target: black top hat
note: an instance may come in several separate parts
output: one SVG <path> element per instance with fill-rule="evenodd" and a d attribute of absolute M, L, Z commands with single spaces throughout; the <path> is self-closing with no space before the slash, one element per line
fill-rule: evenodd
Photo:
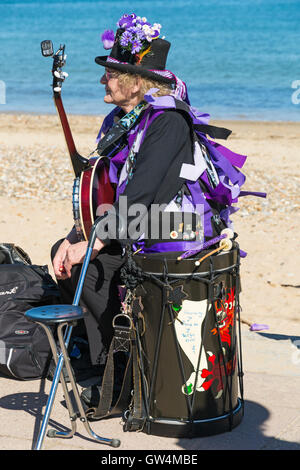
<path fill-rule="evenodd" d="M 165 69 L 167 57 L 171 44 L 166 40 L 160 38 L 154 39 L 146 45 L 148 46 L 143 52 L 134 54 L 130 51 L 125 49 L 120 43 L 120 38 L 125 29 L 119 28 L 116 33 L 115 41 L 109 56 L 99 56 L 94 59 L 96 63 L 103 66 L 118 70 L 125 73 L 138 74 L 147 78 L 158 81 L 170 84 L 176 80 L 173 74 Z"/>

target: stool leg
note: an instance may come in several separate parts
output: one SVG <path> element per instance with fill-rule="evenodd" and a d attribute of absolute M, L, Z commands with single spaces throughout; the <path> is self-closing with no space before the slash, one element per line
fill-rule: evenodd
<path fill-rule="evenodd" d="M 63 390 L 67 408 L 69 413 L 69 417 L 71 422 L 71 432 L 65 432 L 59 431 L 52 429 L 50 429 L 47 434 L 50 437 L 57 437 L 70 438 L 75 434 L 76 430 L 76 422 L 77 414 L 75 413 L 69 393 L 67 384 L 64 375 L 63 371 L 60 372 L 60 378 Z M 52 351 L 56 366 L 57 367 L 60 355 L 58 353 L 56 345 L 50 328 L 46 327 L 47 331 L 48 339 L 51 346 Z M 66 356 L 62 351 L 63 362 L 68 363 L 68 355 Z M 62 329 L 68 323 L 64 323 L 57 327 Z M 65 339 L 62 339 L 63 343 L 65 342 Z M 55 350 L 56 354 L 53 354 Z"/>
<path fill-rule="evenodd" d="M 50 345 L 53 355 L 55 361 L 56 358 L 57 363 L 51 387 L 46 406 L 45 412 L 37 442 L 35 450 L 40 450 L 42 446 L 46 432 L 47 427 L 50 416 L 55 398 L 56 393 L 58 386 L 59 381 L 61 374 L 64 361 L 64 358 L 62 353 L 58 356 L 56 347 L 51 330 L 49 331 L 48 327 L 45 328 L 44 324 L 38 323 L 45 329 Z M 65 342 L 68 347 L 72 331 L 72 326 L 68 326 L 65 335 Z"/>
<path fill-rule="evenodd" d="M 59 324 L 57 332 L 60 346 L 62 350 L 63 355 L 65 358 L 65 363 L 71 384 L 74 395 L 79 412 L 80 417 L 80 421 L 84 424 L 85 428 L 89 435 L 97 441 L 114 447 L 118 447 L 120 445 L 120 441 L 117 439 L 110 439 L 102 437 L 93 432 L 88 422 L 81 400 L 77 385 L 74 376 L 73 372 L 71 368 L 68 354 L 62 334 L 62 328 Z"/>

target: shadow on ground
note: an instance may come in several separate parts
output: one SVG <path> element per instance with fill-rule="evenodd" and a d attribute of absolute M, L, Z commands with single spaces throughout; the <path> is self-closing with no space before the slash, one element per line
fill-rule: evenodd
<path fill-rule="evenodd" d="M 247 400 L 244 403 L 244 416 L 241 424 L 229 432 L 212 436 L 202 437 L 189 439 L 185 438 L 178 439 L 177 443 L 181 449 L 186 450 L 300 450 L 300 442 L 291 442 L 274 437 L 270 437 L 265 434 L 265 423 L 270 418 L 270 413 L 266 408 L 255 402 Z M 36 393 L 17 393 L 4 396 L 0 399 L 0 408 L 16 411 L 21 410 L 27 412 L 35 418 L 35 422 L 32 437 L 32 449 L 34 449 L 36 444 L 43 416 L 42 411 L 47 401 L 48 396 L 45 393 L 45 378 L 40 383 L 40 390 Z M 49 427 L 59 431 L 69 431 L 65 426 L 50 418 L 49 423 Z M 91 440 L 80 434 L 75 433 L 83 439 Z"/>

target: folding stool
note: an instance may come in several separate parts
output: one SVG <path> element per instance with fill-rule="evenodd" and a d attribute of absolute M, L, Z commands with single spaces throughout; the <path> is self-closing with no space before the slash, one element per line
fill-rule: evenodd
<path fill-rule="evenodd" d="M 49 437 L 72 438 L 76 431 L 76 421 L 78 417 L 83 424 L 89 435 L 98 442 L 104 444 L 114 447 L 120 447 L 120 440 L 104 438 L 94 433 L 89 424 L 83 407 L 78 389 L 70 363 L 70 359 L 67 350 L 71 336 L 73 327 L 76 322 L 84 317 L 84 313 L 79 303 L 85 277 L 96 237 L 95 230 L 92 230 L 86 252 L 72 305 L 52 305 L 33 308 L 24 313 L 27 319 L 35 322 L 42 326 L 47 335 L 55 363 L 56 367 L 44 415 L 35 450 L 40 450 L 42 446 L 44 439 L 59 382 L 60 380 L 62 386 L 66 403 L 68 410 L 71 423 L 71 431 L 67 432 L 57 431 L 51 428 L 46 435 Z M 62 370 L 64 362 L 69 377 L 76 404 L 78 409 L 75 412 L 65 379 Z M 60 351 L 58 349 L 53 336 L 52 327 L 57 325 L 57 332 Z M 64 326 L 65 331 L 63 335 Z"/>

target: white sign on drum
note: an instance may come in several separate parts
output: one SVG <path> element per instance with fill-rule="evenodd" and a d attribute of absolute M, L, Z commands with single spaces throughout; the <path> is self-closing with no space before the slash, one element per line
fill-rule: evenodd
<path fill-rule="evenodd" d="M 202 324 L 206 315 L 207 307 L 207 299 L 200 301 L 183 300 L 182 307 L 175 322 L 175 328 L 178 341 L 182 349 L 195 369 L 182 387 L 182 392 L 185 394 L 192 394 L 194 391 L 194 386 L 197 391 L 204 391 L 202 385 L 205 380 L 206 379 L 201 377 L 201 370 L 208 367 L 206 352 L 202 346 L 201 357 L 198 372 L 197 383 L 195 384 L 199 355 L 202 342 L 201 331 Z"/>

